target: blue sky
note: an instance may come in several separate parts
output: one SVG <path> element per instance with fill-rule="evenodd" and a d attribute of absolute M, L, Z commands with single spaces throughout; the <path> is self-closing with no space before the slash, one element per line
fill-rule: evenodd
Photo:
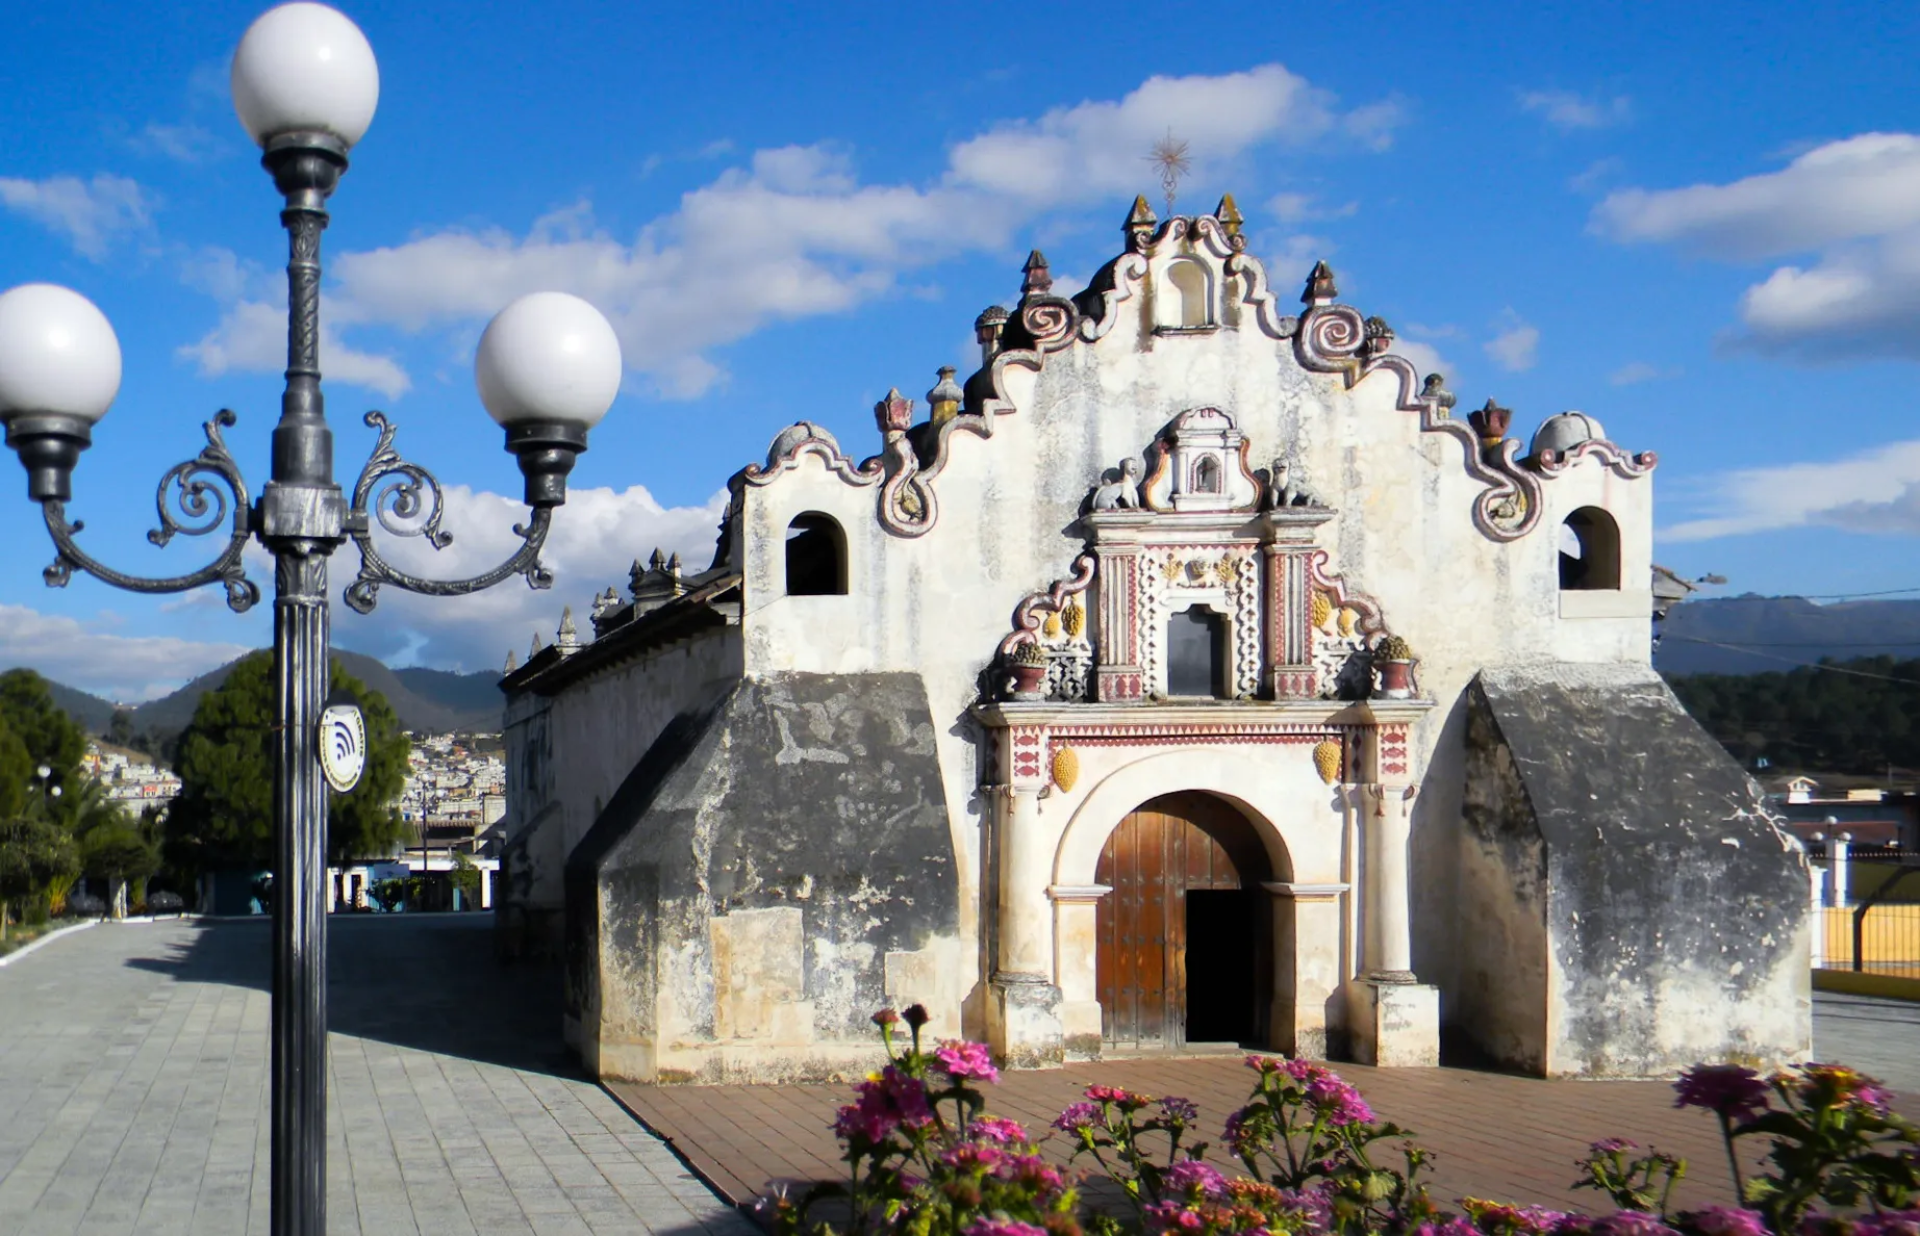
<path fill-rule="evenodd" d="M 1064 281 L 1083 279 L 1114 252 L 1133 192 L 1159 193 L 1144 153 L 1170 129 L 1195 158 L 1179 202 L 1200 211 L 1232 191 L 1277 284 L 1293 284 L 1317 256 L 1334 264 L 1344 299 L 1392 321 L 1415 359 L 1444 369 L 1463 409 L 1497 396 L 1524 430 L 1570 407 L 1598 416 L 1622 446 L 1659 451 L 1660 560 L 1685 574 L 1725 573 L 1734 592 L 1834 594 L 1920 586 L 1920 433 L 1908 400 L 1920 351 L 1919 7 L 1899 5 L 1582 5 L 1063 6 L 516 5 L 380 1 L 347 6 L 380 57 L 381 106 L 335 199 L 327 246 L 327 382 L 342 482 L 350 484 L 373 440 L 359 415 L 381 407 L 401 424 L 400 448 L 456 488 L 444 571 L 474 570 L 509 550 L 518 476 L 472 391 L 471 351 L 488 316 L 518 292 L 556 286 L 589 297 L 616 321 L 630 368 L 623 393 L 582 459 L 549 556 L 561 583 L 545 596 L 514 584 L 453 604 L 387 594 L 372 619 L 336 608 L 336 642 L 399 661 L 488 669 L 660 543 L 705 566 L 724 479 L 796 418 L 823 422 L 860 454 L 875 446 L 870 406 L 890 385 L 919 398 L 941 364 L 967 364 L 974 314 L 1015 296 L 1025 250 L 1041 246 Z M 122 393 L 75 478 L 84 544 L 124 570 L 183 571 L 206 542 L 148 548 L 152 487 L 167 464 L 197 450 L 200 422 L 223 405 L 241 414 L 230 441 L 257 488 L 284 360 L 279 204 L 227 102 L 227 58 L 259 5 L 140 6 L 81 2 L 9 16 L 9 89 L 0 95 L 0 286 L 50 279 L 91 296 L 117 325 L 127 363 Z M 270 636 L 268 607 L 235 619 L 213 594 L 152 601 L 78 579 L 62 593 L 39 585 L 49 551 L 18 472 L 0 549 L 0 657 L 123 700 L 159 693 Z M 355 560 L 335 558 L 336 593 Z"/>

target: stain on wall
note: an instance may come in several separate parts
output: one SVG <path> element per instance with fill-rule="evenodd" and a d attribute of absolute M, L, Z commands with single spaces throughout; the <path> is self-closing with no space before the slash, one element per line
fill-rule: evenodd
<path fill-rule="evenodd" d="M 602 1076 L 650 1080 L 779 1080 L 830 1076 L 869 1066 L 876 1047 L 869 1015 L 885 1004 L 921 1000 L 958 1026 L 959 889 L 926 689 L 916 674 L 795 674 L 739 682 L 674 719 L 614 796 L 567 862 L 568 1015 L 571 1033 L 588 1065 Z"/>
<path fill-rule="evenodd" d="M 1807 875 L 1804 857 L 1767 810 L 1760 789 L 1683 709 L 1659 676 L 1642 666 L 1564 665 L 1483 671 L 1471 686 L 1461 897 L 1468 914 L 1460 1028 L 1502 1064 L 1548 1075 L 1649 1076 L 1670 1074 L 1701 1060 L 1769 1064 L 1804 1057 L 1811 1039 Z M 1530 989 L 1543 982 L 1546 999 L 1536 1000 Z"/>

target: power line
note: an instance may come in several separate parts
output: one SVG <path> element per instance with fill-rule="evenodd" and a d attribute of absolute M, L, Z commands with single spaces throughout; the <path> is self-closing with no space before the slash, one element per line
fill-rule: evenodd
<path fill-rule="evenodd" d="M 1840 594 L 1799 594 L 1799 599 L 1816 600 L 1843 600 L 1920 593 L 1920 587 L 1909 587 L 1889 590 Z"/>
<path fill-rule="evenodd" d="M 1920 647 L 1920 641 L 1861 641 L 1847 642 L 1825 641 L 1729 641 L 1725 646 L 1744 648 L 1779 647 L 1784 648 L 1806 647 L 1825 648 L 1896 648 Z M 1668 634 L 1661 637 L 1664 642 L 1713 643 L 1713 641 L 1682 635 Z"/>
<path fill-rule="evenodd" d="M 1780 662 L 1800 667 L 1834 672 L 1877 680 L 1898 683 L 1920 688 L 1920 680 L 1892 676 L 1850 669 L 1842 666 L 1812 662 L 1756 651 L 1749 646 L 1694 637 L 1686 640 L 1692 643 L 1707 645 L 1742 652 L 1747 655 Z M 1669 636 L 1665 639 L 1687 639 L 1683 637 Z"/>

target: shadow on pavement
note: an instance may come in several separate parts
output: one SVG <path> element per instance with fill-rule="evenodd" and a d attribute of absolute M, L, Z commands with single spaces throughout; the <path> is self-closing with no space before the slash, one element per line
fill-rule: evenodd
<path fill-rule="evenodd" d="M 558 968 L 530 963 L 503 964 L 495 958 L 492 914 L 337 915 L 329 917 L 328 998 L 330 1031 L 448 1055 L 560 1076 L 579 1077 L 581 1072 L 561 1041 L 562 984 Z M 184 942 L 169 943 L 153 955 L 129 959 L 128 965 L 182 981 L 270 989 L 271 937 L 267 919 L 200 919 Z"/>

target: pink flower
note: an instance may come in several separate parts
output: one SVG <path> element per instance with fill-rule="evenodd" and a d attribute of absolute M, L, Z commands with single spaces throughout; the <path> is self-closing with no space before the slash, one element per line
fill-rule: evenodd
<path fill-rule="evenodd" d="M 1855 1220 L 1854 1236 L 1915 1236 L 1920 1233 L 1920 1211 L 1908 1210 L 1862 1215 Z"/>
<path fill-rule="evenodd" d="M 941 1068 L 955 1079 L 971 1079 L 994 1083 L 999 1081 L 998 1069 L 992 1064 L 988 1047 L 983 1043 L 950 1041 L 941 1045 L 934 1053 L 935 1058 Z"/>
<path fill-rule="evenodd" d="M 1007 1154 L 994 1145 L 978 1143 L 962 1143 L 943 1152 L 940 1157 L 942 1164 L 961 1171 L 969 1171 L 978 1169 L 993 1170 L 1007 1161 Z"/>
<path fill-rule="evenodd" d="M 1768 1106 L 1768 1086 L 1754 1070 L 1740 1066 L 1700 1064 L 1685 1070 L 1675 1083 L 1676 1107 L 1701 1107 L 1742 1124 L 1760 1115 Z"/>
<path fill-rule="evenodd" d="M 1068 1106 L 1052 1123 L 1052 1127 L 1063 1132 L 1075 1132 L 1101 1124 L 1099 1109 L 1092 1102 L 1078 1102 Z"/>
<path fill-rule="evenodd" d="M 1254 1054 L 1246 1057 L 1244 1063 L 1249 1068 L 1265 1074 L 1277 1071 L 1284 1062 L 1279 1058 Z"/>
<path fill-rule="evenodd" d="M 1307 1101 L 1324 1114 L 1332 1125 L 1339 1126 L 1373 1122 L 1374 1114 L 1355 1088 L 1329 1072 L 1324 1073 L 1307 1085 Z"/>
<path fill-rule="evenodd" d="M 1000 1174 L 1027 1188 L 1043 1193 L 1056 1193 L 1065 1187 L 1065 1179 L 1058 1170 L 1048 1165 L 1037 1155 L 1025 1155 L 1005 1160 Z"/>
<path fill-rule="evenodd" d="M 1013 1120 L 987 1116 L 982 1116 L 973 1120 L 969 1127 L 974 1136 L 998 1145 L 1013 1143 L 1027 1143 L 1030 1139 L 1024 1127 Z"/>
<path fill-rule="evenodd" d="M 917 1128 L 931 1122 L 932 1116 L 923 1082 L 900 1072 L 893 1065 L 855 1085 L 856 1103 L 839 1108 L 834 1128 L 841 1138 L 860 1137 L 871 1143 L 881 1142 L 896 1128 L 904 1125 Z"/>
<path fill-rule="evenodd" d="M 1411 1229 L 1411 1236 L 1479 1236 L 1479 1231 L 1472 1224 L 1454 1215 L 1438 1222 L 1428 1222 Z"/>
<path fill-rule="evenodd" d="M 1694 1230 L 1705 1236 L 1767 1236 L 1767 1230 L 1763 1216 L 1753 1210 L 1709 1206 L 1682 1216 Z"/>
<path fill-rule="evenodd" d="M 871 1019 L 875 1025 L 885 1027 L 896 1023 L 900 1020 L 899 1013 L 889 1008 L 885 1008 L 873 1014 Z"/>
<path fill-rule="evenodd" d="M 1085 1092 L 1088 1099 L 1098 1103 L 1112 1103 L 1127 1111 L 1134 1111 L 1146 1107 L 1151 1100 L 1122 1088 L 1102 1085 L 1090 1085 Z"/>
<path fill-rule="evenodd" d="M 1193 1124 L 1198 1118 L 1198 1109 L 1191 1101 L 1181 1097 L 1169 1096 L 1158 1101 L 1164 1119 L 1183 1124 Z"/>
<path fill-rule="evenodd" d="M 1590 1149 L 1594 1154 L 1612 1154 L 1639 1148 L 1638 1144 L 1630 1139 L 1618 1138 L 1606 1138 L 1591 1144 Z"/>
<path fill-rule="evenodd" d="M 1048 1236 L 1046 1230 L 1037 1226 L 1013 1220 L 983 1218 L 976 1221 L 964 1230 L 963 1236 Z"/>
<path fill-rule="evenodd" d="M 1811 1063 L 1802 1066 L 1803 1082 L 1799 1088 L 1803 1098 L 1812 1105 L 1826 1102 L 1838 1105 L 1858 1104 L 1883 1113 L 1889 1105 L 1889 1094 L 1879 1082 L 1850 1068 L 1832 1064 Z"/>
<path fill-rule="evenodd" d="M 1187 1194 L 1196 1189 L 1204 1197 L 1218 1197 L 1226 1191 L 1226 1181 L 1219 1171 L 1202 1162 L 1189 1160 L 1177 1163 L 1167 1170 L 1163 1177 L 1163 1181 L 1168 1191 Z"/>
<path fill-rule="evenodd" d="M 1675 1230 L 1664 1223 L 1656 1216 L 1647 1212 L 1624 1210 L 1611 1215 L 1595 1219 L 1589 1229 L 1594 1236 L 1680 1236 Z"/>

